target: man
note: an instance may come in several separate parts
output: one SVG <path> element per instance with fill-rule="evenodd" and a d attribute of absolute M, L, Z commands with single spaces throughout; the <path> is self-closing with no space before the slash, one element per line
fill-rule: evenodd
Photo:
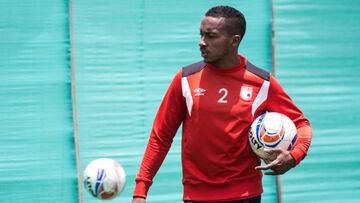
<path fill-rule="evenodd" d="M 182 68 L 175 76 L 158 110 L 150 137 L 136 181 L 133 203 L 144 203 L 153 178 L 160 167 L 171 145 L 174 135 L 182 122 L 182 157 L 184 194 L 183 198 L 185 203 L 202 202 L 217 202 L 256 203 L 261 201 L 262 185 L 262 174 L 260 170 L 273 169 L 265 174 L 276 175 L 283 174 L 298 164 L 305 157 L 311 141 L 312 132 L 309 122 L 295 105 L 273 76 L 249 63 L 244 56 L 238 55 L 238 48 L 246 29 L 246 24 L 243 14 L 234 8 L 226 6 L 218 6 L 210 9 L 201 22 L 199 47 L 204 61 Z M 252 151 L 248 142 L 248 134 L 249 128 L 254 119 L 266 111 L 280 112 L 291 118 L 297 127 L 298 141 L 292 151 L 280 150 L 269 150 L 268 154 L 275 154 L 278 158 L 264 166 L 260 166 L 260 160 Z"/>

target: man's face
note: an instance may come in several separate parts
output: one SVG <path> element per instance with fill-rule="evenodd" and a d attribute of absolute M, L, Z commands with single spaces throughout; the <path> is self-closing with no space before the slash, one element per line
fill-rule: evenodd
<path fill-rule="evenodd" d="M 202 58 L 203 57 L 205 62 L 215 64 L 224 59 L 229 53 L 231 49 L 231 45 L 232 39 L 230 35 L 226 32 L 225 27 L 225 18 L 221 17 L 220 18 L 214 17 L 205 16 L 201 23 L 200 32 L 201 38 L 199 42 L 200 49 Z"/>

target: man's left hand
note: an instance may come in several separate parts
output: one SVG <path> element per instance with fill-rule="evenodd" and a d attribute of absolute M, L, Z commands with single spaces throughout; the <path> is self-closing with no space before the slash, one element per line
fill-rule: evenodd
<path fill-rule="evenodd" d="M 264 150 L 268 153 L 269 157 L 275 156 L 277 158 L 271 162 L 266 164 L 267 165 L 259 166 L 255 167 L 256 170 L 266 170 L 270 169 L 273 171 L 269 172 L 266 172 L 263 174 L 268 175 L 282 175 L 295 166 L 295 161 L 293 157 L 291 156 L 289 151 L 282 149 L 266 149 Z"/>

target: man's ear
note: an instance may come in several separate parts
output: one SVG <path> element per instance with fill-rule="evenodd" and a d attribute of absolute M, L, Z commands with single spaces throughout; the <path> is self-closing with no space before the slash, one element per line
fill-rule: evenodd
<path fill-rule="evenodd" d="M 232 40 L 232 44 L 236 47 L 238 47 L 240 43 L 241 39 L 240 35 L 233 35 Z"/>

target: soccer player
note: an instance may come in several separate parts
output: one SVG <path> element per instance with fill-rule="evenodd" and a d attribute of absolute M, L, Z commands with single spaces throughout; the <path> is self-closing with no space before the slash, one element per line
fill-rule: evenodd
<path fill-rule="evenodd" d="M 183 197 L 184 203 L 209 202 L 257 203 L 261 202 L 262 185 L 262 175 L 261 170 L 273 170 L 264 174 L 276 175 L 283 174 L 298 164 L 305 157 L 311 141 L 312 131 L 309 122 L 272 75 L 248 62 L 244 56 L 238 54 L 238 48 L 246 29 L 246 22 L 242 13 L 234 8 L 226 6 L 217 6 L 208 10 L 201 23 L 199 44 L 201 55 L 204 60 L 182 68 L 175 76 L 165 95 L 157 113 L 139 172 L 136 178 L 136 183 L 132 203 L 145 203 L 148 190 L 170 147 L 177 130 L 182 122 L 182 160 L 184 193 Z M 252 151 L 248 141 L 248 132 L 251 124 L 255 118 L 267 111 L 278 112 L 287 115 L 297 126 L 298 139 L 293 150 L 289 151 L 277 149 L 268 151 L 269 154 L 275 154 L 277 159 L 260 167 L 261 161 Z"/>

